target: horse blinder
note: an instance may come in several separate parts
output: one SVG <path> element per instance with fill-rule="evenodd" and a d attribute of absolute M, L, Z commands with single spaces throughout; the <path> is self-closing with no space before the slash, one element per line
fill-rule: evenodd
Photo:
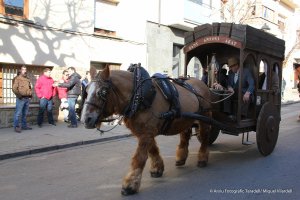
<path fill-rule="evenodd" d="M 97 97 L 101 98 L 103 101 L 104 101 L 108 100 L 106 99 L 109 92 L 109 86 L 104 86 L 96 93 Z"/>
<path fill-rule="evenodd" d="M 100 105 L 97 104 L 92 102 L 86 101 L 85 100 L 85 104 L 87 104 L 99 109 L 99 113 L 103 115 L 107 100 L 107 96 L 109 93 L 109 91 L 112 86 L 112 84 L 110 80 L 109 81 L 97 80 L 92 80 L 92 82 L 101 82 L 106 84 L 100 88 L 96 93 L 96 97 L 102 100 L 102 104 Z"/>

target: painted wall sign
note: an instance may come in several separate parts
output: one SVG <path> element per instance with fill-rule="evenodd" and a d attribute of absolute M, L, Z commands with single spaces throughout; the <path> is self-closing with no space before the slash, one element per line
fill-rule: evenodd
<path fill-rule="evenodd" d="M 201 38 L 198 39 L 194 42 L 190 44 L 184 48 L 184 53 L 186 53 L 202 45 L 204 45 L 210 43 L 223 43 L 237 48 L 241 48 L 242 45 L 240 41 L 237 41 L 231 38 L 229 38 L 225 36 L 209 36 Z"/>

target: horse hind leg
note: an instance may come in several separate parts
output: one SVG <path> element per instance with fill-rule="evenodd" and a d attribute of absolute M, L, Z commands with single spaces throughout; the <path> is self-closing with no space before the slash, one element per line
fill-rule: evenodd
<path fill-rule="evenodd" d="M 151 147 L 155 142 L 153 137 L 146 134 L 141 135 L 143 136 L 138 137 L 138 145 L 135 153 L 133 157 L 132 158 L 131 165 L 131 169 L 123 179 L 122 185 L 122 189 L 121 194 L 124 195 L 131 195 L 137 193 L 140 187 L 143 169 L 148 158 L 148 152 Z"/>
<path fill-rule="evenodd" d="M 185 131 L 180 133 L 180 142 L 177 147 L 176 154 L 176 161 L 175 165 L 178 166 L 183 166 L 185 163 L 188 156 L 188 151 L 189 141 L 191 137 L 192 132 L 192 128 L 189 128 L 189 129 Z"/>
<path fill-rule="evenodd" d="M 206 123 L 200 121 L 199 123 L 199 127 L 197 127 L 195 128 L 197 137 L 198 137 L 198 140 L 201 141 L 201 145 L 198 154 L 198 167 L 206 167 L 208 162 L 209 152 L 208 148 L 209 138 L 210 128 L 212 127 Z"/>
<path fill-rule="evenodd" d="M 154 141 L 150 147 L 148 151 L 148 154 L 150 158 L 151 162 L 150 167 L 150 171 L 151 177 L 156 178 L 157 178 L 162 176 L 164 171 L 164 164 L 159 152 L 159 149 L 155 140 L 154 138 Z"/>

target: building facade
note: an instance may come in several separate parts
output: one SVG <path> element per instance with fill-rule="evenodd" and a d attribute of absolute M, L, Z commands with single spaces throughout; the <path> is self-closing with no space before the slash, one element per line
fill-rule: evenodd
<path fill-rule="evenodd" d="M 146 67 L 146 54 L 145 31 L 146 23 L 143 2 L 138 0 L 77 0 L 71 1 L 51 0 L 20 0 L 14 1 L 0 0 L 0 113 L 0 127 L 8 127 L 12 125 L 13 115 L 15 103 L 15 96 L 12 92 L 12 80 L 16 75 L 18 70 L 22 65 L 26 65 L 28 70 L 28 74 L 34 86 L 37 79 L 45 67 L 53 68 L 52 76 L 56 81 L 60 78 L 63 70 L 71 66 L 75 67 L 80 74 L 84 75 L 85 71 L 89 71 L 92 66 L 99 70 L 108 65 L 113 69 L 127 69 L 130 63 L 140 63 Z M 34 124 L 39 100 L 34 93 L 31 103 L 30 110 L 30 121 Z M 139 9 L 134 9 L 136 5 Z"/>
<path fill-rule="evenodd" d="M 281 39 L 285 40 L 285 59 L 283 63 L 283 77 L 286 82 L 286 88 L 290 89 L 294 88 L 297 81 L 296 71 L 294 69 L 295 63 L 300 62 L 300 43 L 299 38 L 300 25 L 299 21 L 300 13 L 300 2 L 293 0 L 248 0 L 244 1 L 234 0 L 222 1 L 222 17 L 224 21 L 237 23 L 248 24 L 259 29 L 263 29 L 269 33 Z"/>

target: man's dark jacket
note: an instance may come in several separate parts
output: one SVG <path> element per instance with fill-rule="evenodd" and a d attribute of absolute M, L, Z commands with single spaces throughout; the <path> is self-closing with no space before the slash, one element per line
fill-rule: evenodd
<path fill-rule="evenodd" d="M 62 87 L 68 88 L 68 90 L 67 94 L 68 98 L 77 98 L 81 93 L 81 80 L 80 82 L 81 77 L 78 73 L 74 72 L 73 74 L 69 76 L 68 82 L 62 83 L 61 83 L 57 86 Z"/>
<path fill-rule="evenodd" d="M 255 87 L 255 83 L 251 72 L 248 68 L 244 68 L 243 70 L 242 83 L 242 94 L 245 94 L 247 91 L 251 93 L 249 94 L 253 94 Z M 237 93 L 237 90 L 239 86 L 240 72 L 236 83 L 234 83 L 234 78 L 235 74 L 234 73 L 230 71 L 229 75 L 228 76 L 228 85 L 232 87 Z"/>

